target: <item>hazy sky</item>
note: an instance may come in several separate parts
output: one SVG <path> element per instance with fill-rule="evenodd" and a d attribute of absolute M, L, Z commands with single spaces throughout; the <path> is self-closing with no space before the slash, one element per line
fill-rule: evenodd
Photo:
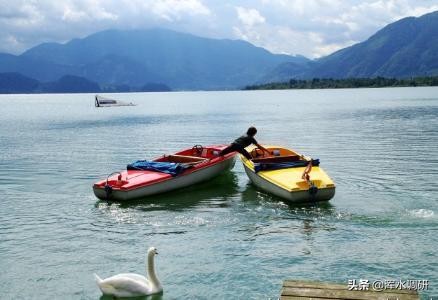
<path fill-rule="evenodd" d="M 31 47 L 43 42 L 65 42 L 73 38 L 82 37 L 101 30 L 113 28 L 122 29 L 134 29 L 160 27 L 172 29 L 206 37 L 220 38 L 243 39 L 276 53 L 299 54 L 312 58 L 329 54 L 336 50 L 365 40 L 383 26 L 406 16 L 419 16 L 438 9 L 438 0 L 361 0 L 240 0 L 232 1 L 210 0 L 164 0 L 158 1 L 142 0 L 0 0 L 0 52 L 18 54 Z"/>

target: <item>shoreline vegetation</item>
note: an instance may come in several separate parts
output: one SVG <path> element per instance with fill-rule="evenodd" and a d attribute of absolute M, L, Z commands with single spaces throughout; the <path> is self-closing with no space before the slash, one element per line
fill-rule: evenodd
<path fill-rule="evenodd" d="M 242 90 L 270 90 L 293 89 L 332 89 L 355 88 L 370 88 L 393 87 L 406 87 L 429 86 L 438 86 L 438 76 L 427 76 L 425 77 L 415 77 L 407 79 L 387 78 L 383 77 L 367 78 L 348 78 L 344 79 L 322 78 L 315 78 L 308 80 L 291 79 L 291 80 L 284 82 L 275 82 L 257 85 L 251 85 L 247 86 Z"/>
<path fill-rule="evenodd" d="M 68 75 L 62 77 L 56 81 L 50 82 L 42 82 L 18 73 L 0 73 L 0 94 L 19 94 L 24 93 L 28 94 L 51 93 L 110 93 L 151 92 L 168 92 L 175 91 L 165 84 L 159 83 L 147 83 L 140 87 L 132 87 L 124 84 L 100 85 L 83 77 Z M 438 86 L 438 76 L 423 76 L 402 79 L 381 77 L 369 78 L 350 78 L 340 79 L 328 78 L 298 79 L 292 79 L 282 82 L 273 82 L 261 84 L 249 85 L 243 88 L 229 89 L 217 89 L 217 91 L 242 90 L 273 90 L 296 89 L 331 89 L 364 88 L 399 87 L 417 87 Z"/>

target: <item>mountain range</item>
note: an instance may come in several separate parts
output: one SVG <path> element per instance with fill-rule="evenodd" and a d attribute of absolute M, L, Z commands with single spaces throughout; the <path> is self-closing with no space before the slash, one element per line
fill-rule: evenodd
<path fill-rule="evenodd" d="M 7 54 L 0 54 L 0 72 L 16 72 L 41 81 L 53 81 L 66 74 L 84 77 L 103 85 L 117 85 L 142 86 L 148 83 L 163 83 L 176 90 L 213 89 L 224 89 L 240 87 L 255 81 L 275 66 L 283 62 L 292 61 L 299 64 L 305 63 L 309 60 L 301 56 L 278 55 L 240 40 L 223 40 L 203 38 L 184 33 L 161 29 L 123 31 L 119 30 L 110 30 L 99 32 L 82 39 L 75 39 L 65 44 L 51 43 L 45 43 L 32 48 L 18 56 Z"/>
<path fill-rule="evenodd" d="M 32 86 L 40 86 L 33 91 L 53 90 L 53 84 L 66 88 L 80 77 L 89 82 L 81 81 L 88 89 L 95 84 L 100 88 L 110 91 L 140 90 L 144 87 L 151 87 L 155 89 L 192 90 L 235 89 L 251 84 L 292 79 L 370 77 L 380 76 L 402 78 L 416 76 L 438 75 L 438 11 L 417 18 L 409 17 L 387 25 L 365 41 L 340 50 L 328 56 L 313 60 L 300 56 L 273 54 L 266 50 L 241 40 L 215 39 L 206 38 L 159 28 L 146 30 L 108 30 L 96 33 L 81 39 L 74 39 L 64 44 L 56 43 L 44 43 L 30 49 L 19 55 L 0 53 L 0 73 L 10 74 L 0 77 L 0 86 L 16 80 L 14 90 L 19 89 L 19 82 L 23 81 L 25 93 Z M 71 86 L 66 90 L 75 90 Z"/>
<path fill-rule="evenodd" d="M 438 11 L 418 17 L 408 17 L 387 25 L 365 41 L 343 49 L 315 61 L 311 61 L 303 67 L 292 63 L 285 63 L 278 66 L 271 72 L 265 76 L 264 80 L 277 80 L 322 78 L 367 78 L 379 76 L 383 77 L 406 78 L 420 76 L 438 76 Z"/>

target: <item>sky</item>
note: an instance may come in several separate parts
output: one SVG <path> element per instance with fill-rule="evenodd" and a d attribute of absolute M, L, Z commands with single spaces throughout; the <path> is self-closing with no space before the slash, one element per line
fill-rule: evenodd
<path fill-rule="evenodd" d="M 107 29 L 143 29 L 160 27 L 212 38 L 242 39 L 272 52 L 316 58 L 327 55 L 337 50 L 365 40 L 386 25 L 407 16 L 420 16 L 426 13 L 438 10 L 438 0 L 315 0 L 240 0 L 230 1 L 208 0 L 40 0 L 0 0 L 0 52 L 19 54 L 32 47 L 44 42 L 55 42 L 64 43 L 74 38 L 82 38 L 95 32 Z"/>

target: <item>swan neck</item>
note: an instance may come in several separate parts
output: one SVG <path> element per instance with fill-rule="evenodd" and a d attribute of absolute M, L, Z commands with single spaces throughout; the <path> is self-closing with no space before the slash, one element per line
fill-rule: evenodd
<path fill-rule="evenodd" d="M 148 265 L 147 269 L 148 277 L 152 284 L 156 287 L 160 287 L 161 285 L 155 273 L 154 262 L 154 256 L 153 254 L 149 254 L 148 257 Z"/>

